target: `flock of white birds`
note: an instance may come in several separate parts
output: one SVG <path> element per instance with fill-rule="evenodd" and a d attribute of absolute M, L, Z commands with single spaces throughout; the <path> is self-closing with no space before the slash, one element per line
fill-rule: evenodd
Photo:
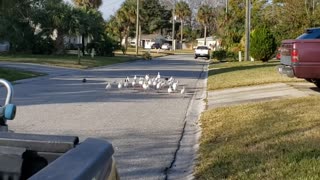
<path fill-rule="evenodd" d="M 178 92 L 182 94 L 186 93 L 185 92 L 185 88 L 184 85 L 180 90 L 179 87 L 179 81 L 174 79 L 172 76 L 169 78 L 161 78 L 160 71 L 156 76 L 152 77 L 148 74 L 147 74 L 143 77 L 144 76 L 137 77 L 137 75 L 135 75 L 131 80 L 128 75 L 124 80 L 112 83 L 108 82 L 105 88 L 107 90 L 114 88 L 120 89 L 125 88 L 140 88 L 146 91 L 153 89 L 156 90 L 161 90 L 166 89 L 169 94 Z"/>

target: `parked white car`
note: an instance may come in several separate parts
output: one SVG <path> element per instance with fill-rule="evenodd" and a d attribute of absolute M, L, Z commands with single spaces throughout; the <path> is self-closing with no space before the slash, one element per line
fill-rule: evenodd
<path fill-rule="evenodd" d="M 195 59 L 197 59 L 199 57 L 207 57 L 205 58 L 210 59 L 210 54 L 211 50 L 210 52 L 211 49 L 209 47 L 205 46 L 198 46 L 195 50 Z"/>
<path fill-rule="evenodd" d="M 172 48 L 170 44 L 166 43 L 164 43 L 161 47 L 161 49 L 166 50 L 170 50 Z"/>

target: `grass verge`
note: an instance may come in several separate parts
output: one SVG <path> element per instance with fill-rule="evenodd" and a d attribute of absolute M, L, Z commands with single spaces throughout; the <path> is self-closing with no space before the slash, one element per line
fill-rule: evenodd
<path fill-rule="evenodd" d="M 5 79 L 12 82 L 13 81 L 35 77 L 42 75 L 44 75 L 44 74 L 32 72 L 16 70 L 12 69 L 8 69 L 0 68 L 0 78 Z"/>
<path fill-rule="evenodd" d="M 1 55 L 0 57 L 0 61 L 18 62 L 27 63 L 31 63 L 42 64 L 58 66 L 72 68 L 80 68 L 82 69 L 95 67 L 108 65 L 125 62 L 141 59 L 141 57 L 129 56 L 117 55 L 114 57 L 101 57 L 97 56 L 93 58 L 92 60 L 90 56 L 86 56 L 81 58 L 80 64 L 78 64 L 78 57 L 75 55 Z"/>
<path fill-rule="evenodd" d="M 173 52 L 159 49 L 158 50 L 156 49 L 152 49 L 148 50 L 148 49 L 139 48 L 138 54 L 139 56 L 143 56 L 143 54 L 147 52 L 150 53 L 150 54 L 153 58 L 166 56 L 167 55 L 173 55 Z M 127 55 L 131 56 L 135 56 L 136 55 L 136 51 L 135 48 L 131 48 L 131 47 L 127 49 L 126 54 Z M 117 50 L 116 52 L 115 50 L 115 54 L 119 55 L 123 55 L 123 52 L 121 50 Z"/>
<path fill-rule="evenodd" d="M 314 96 L 308 97 L 274 101 L 221 108 L 210 110 L 204 113 L 201 118 L 202 126 L 202 135 L 199 153 L 200 153 L 195 173 L 196 179 L 284 179 L 320 179 L 320 146 L 319 142 L 320 136 L 320 117 L 319 113 L 320 105 L 320 97 Z"/>
<path fill-rule="evenodd" d="M 279 61 L 274 61 L 274 60 L 267 63 L 259 62 L 234 62 L 218 63 L 214 63 L 209 66 L 208 81 L 208 90 L 213 90 L 226 88 L 230 88 L 242 86 L 258 85 L 263 84 L 281 82 L 291 82 L 304 81 L 296 78 L 290 78 L 280 75 L 277 71 L 276 66 L 279 65 Z"/>

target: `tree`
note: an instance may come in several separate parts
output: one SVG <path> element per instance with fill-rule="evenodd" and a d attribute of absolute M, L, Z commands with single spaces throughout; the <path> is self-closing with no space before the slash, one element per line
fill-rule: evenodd
<path fill-rule="evenodd" d="M 273 35 L 268 28 L 264 27 L 258 27 L 260 28 L 256 28 L 251 34 L 251 38 L 250 36 L 251 41 L 250 45 L 251 53 L 250 53 L 252 57 L 258 60 L 260 60 L 264 62 L 267 62 L 274 53 L 274 50 L 275 52 L 277 46 L 276 45 L 275 39 Z"/>
<path fill-rule="evenodd" d="M 102 0 L 72 0 L 76 6 L 77 5 L 79 7 L 85 8 L 87 10 L 91 9 L 95 9 L 97 10 L 102 4 Z"/>
<path fill-rule="evenodd" d="M 17 0 L 11 1 L 4 1 L 1 2 L 0 15 L 0 40 L 5 40 L 10 42 L 11 51 L 27 51 L 31 47 L 34 40 L 34 27 L 30 26 L 31 22 L 32 15 L 37 8 L 35 5 L 41 3 L 41 0 L 36 0 L 30 1 L 32 0 L 18 1 Z"/>
<path fill-rule="evenodd" d="M 57 54 L 61 54 L 64 53 L 64 36 L 69 34 L 70 30 L 71 27 L 69 25 L 72 20 L 73 11 L 71 6 L 64 3 L 60 0 L 52 0 L 48 1 L 44 1 L 42 4 L 42 8 L 37 9 L 34 13 L 32 20 L 33 26 L 38 27 L 42 30 L 36 35 L 49 40 L 50 38 L 54 40 L 54 44 L 56 51 Z"/>
<path fill-rule="evenodd" d="M 214 15 L 213 8 L 208 5 L 204 5 L 200 6 L 200 7 L 198 11 L 197 18 L 198 22 L 204 26 L 204 39 L 205 39 L 204 43 L 206 46 L 207 29 L 208 24 L 213 20 Z"/>
<path fill-rule="evenodd" d="M 121 8 L 117 11 L 116 16 L 119 26 L 120 24 L 123 28 L 123 32 L 122 36 L 125 40 L 123 52 L 125 53 L 127 49 L 128 42 L 128 38 L 133 31 L 131 30 L 133 29 L 136 22 L 136 0 L 126 0 L 123 4 Z M 123 39 L 120 39 L 120 43 L 122 40 Z"/>
<path fill-rule="evenodd" d="M 162 28 L 170 28 L 172 23 L 168 22 L 171 20 L 171 13 L 168 9 L 167 11 L 164 6 L 160 4 L 158 0 L 148 0 L 146 1 L 142 1 L 142 5 L 140 21 L 142 25 L 142 32 L 150 34 L 160 30 L 162 34 Z"/>
<path fill-rule="evenodd" d="M 7 10 L 7 9 L 11 8 L 16 4 L 18 3 L 18 0 L 9 0 L 11 1 L 7 0 L 0 0 L 0 10 L 3 11 Z"/>
<path fill-rule="evenodd" d="M 121 26 L 121 24 L 119 24 L 119 22 L 116 16 L 111 16 L 108 22 L 107 23 L 106 27 L 106 31 L 109 36 L 118 41 L 119 39 L 121 42 L 122 38 L 122 33 L 124 29 L 124 26 Z"/>
<path fill-rule="evenodd" d="M 72 0 L 73 2 L 76 6 L 81 8 L 85 10 L 84 11 L 88 13 L 93 10 L 96 10 L 97 12 L 98 8 L 102 5 L 102 0 Z M 86 35 L 84 30 L 84 34 L 82 34 L 82 53 L 85 54 L 85 42 L 84 37 L 87 37 L 87 33 Z M 86 28 L 85 26 L 84 28 Z"/>
<path fill-rule="evenodd" d="M 183 29 L 184 21 L 186 21 L 186 20 L 191 18 L 191 14 L 192 14 L 191 10 L 189 6 L 186 2 L 182 1 L 181 1 L 177 3 L 175 8 L 175 12 L 176 16 L 180 19 L 181 23 L 181 35 L 180 33 L 181 39 L 181 44 L 183 40 Z"/>

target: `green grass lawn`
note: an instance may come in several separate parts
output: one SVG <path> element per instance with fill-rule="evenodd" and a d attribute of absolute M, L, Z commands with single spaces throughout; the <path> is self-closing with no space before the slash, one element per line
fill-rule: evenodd
<path fill-rule="evenodd" d="M 160 50 L 154 49 L 147 49 L 139 48 L 139 55 L 141 55 L 145 52 L 149 52 L 150 51 L 152 56 L 154 57 L 158 57 L 168 55 L 172 55 L 176 53 L 177 54 L 194 54 L 194 50 L 190 49 L 186 49 L 180 50 L 182 49 L 177 49 L 174 51 L 167 50 L 163 50 L 159 49 Z M 135 48 L 129 47 L 126 53 L 129 55 L 135 55 Z M 114 52 L 119 55 L 123 52 L 120 50 L 118 50 Z"/>
<path fill-rule="evenodd" d="M 197 166 L 195 174 L 197 179 L 241 179 L 245 180 L 250 179 L 254 180 L 259 179 L 320 179 L 320 113 L 320 97 L 316 96 L 282 100 L 220 108 L 207 111 L 201 116 L 202 135 Z"/>
<path fill-rule="evenodd" d="M 180 49 L 177 49 L 173 52 L 179 54 L 179 53 L 184 54 L 194 54 L 194 50 L 190 49 L 182 49 L 184 50 Z"/>
<path fill-rule="evenodd" d="M 18 62 L 29 63 L 43 64 L 50 65 L 65 67 L 74 68 L 89 68 L 108 65 L 136 60 L 141 58 L 142 57 L 129 56 L 117 55 L 114 57 L 101 57 L 97 56 L 93 59 L 89 56 L 82 57 L 81 60 L 81 64 L 78 64 L 78 59 L 77 55 L 0 55 L 0 61 Z"/>
<path fill-rule="evenodd" d="M 44 75 L 45 74 L 30 72 L 11 69 L 8 69 L 0 68 L 0 77 L 1 79 L 5 79 L 12 82 L 13 81 L 19 80 L 22 79 L 30 78 L 42 75 Z"/>
<path fill-rule="evenodd" d="M 226 88 L 230 88 L 242 86 L 258 85 L 263 84 L 270 83 L 283 82 L 287 82 L 304 81 L 296 78 L 290 78 L 280 75 L 277 70 L 275 66 L 279 65 L 279 61 L 274 61 L 274 60 L 267 63 L 259 62 L 247 62 L 249 61 L 241 62 L 233 62 L 217 63 L 213 63 L 209 66 L 208 83 L 208 90 L 213 90 Z"/>
<path fill-rule="evenodd" d="M 148 52 L 150 53 L 153 58 L 158 57 L 162 57 L 167 55 L 171 55 L 174 53 L 171 51 L 162 50 L 160 49 L 161 50 L 153 49 L 149 49 L 151 50 L 147 49 L 139 48 L 138 55 L 141 56 L 145 53 Z M 126 54 L 131 56 L 135 56 L 136 54 L 136 49 L 131 47 L 128 47 Z M 121 50 L 117 50 L 116 52 L 115 50 L 115 54 L 119 55 L 123 55 L 123 52 Z"/>

